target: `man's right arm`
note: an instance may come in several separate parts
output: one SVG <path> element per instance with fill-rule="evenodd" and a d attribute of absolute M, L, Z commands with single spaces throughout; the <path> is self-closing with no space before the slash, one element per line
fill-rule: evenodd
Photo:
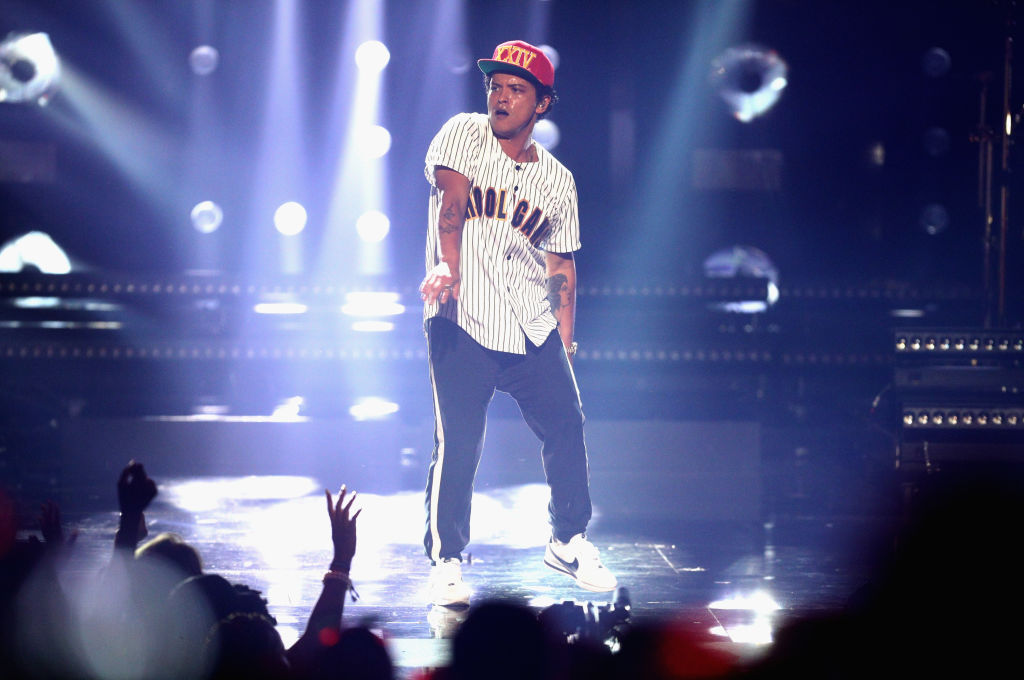
<path fill-rule="evenodd" d="M 438 165 L 435 169 L 435 184 L 440 194 L 440 210 L 438 220 L 438 227 L 441 255 L 441 263 L 432 269 L 421 283 L 420 290 L 422 299 L 431 304 L 436 301 L 444 303 L 451 299 L 458 299 L 461 285 L 460 262 L 461 243 L 470 188 L 470 181 L 466 176 L 454 170 Z"/>

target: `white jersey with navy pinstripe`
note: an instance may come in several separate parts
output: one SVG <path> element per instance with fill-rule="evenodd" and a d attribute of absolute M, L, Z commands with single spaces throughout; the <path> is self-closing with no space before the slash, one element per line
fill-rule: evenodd
<path fill-rule="evenodd" d="M 573 174 L 536 142 L 538 162 L 518 163 L 504 153 L 484 113 L 463 113 L 448 120 L 432 141 L 426 156 L 425 174 L 431 185 L 426 260 L 428 272 L 441 262 L 438 226 L 441 199 L 433 173 L 438 165 L 457 171 L 469 179 L 471 187 L 461 245 L 460 264 L 461 283 L 459 300 L 424 305 L 424 319 L 440 316 L 455 322 L 482 346 L 494 350 L 522 354 L 526 352 L 526 338 L 539 347 L 557 325 L 547 296 L 546 273 L 546 252 L 568 253 L 580 249 L 577 197 Z"/>

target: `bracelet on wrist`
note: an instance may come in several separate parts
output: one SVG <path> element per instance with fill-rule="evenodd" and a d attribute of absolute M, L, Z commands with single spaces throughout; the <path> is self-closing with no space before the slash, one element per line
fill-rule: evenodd
<path fill-rule="evenodd" d="M 347 571 L 337 570 L 332 568 L 324 574 L 322 580 L 324 584 L 330 581 L 340 581 L 344 583 L 346 590 L 350 592 L 351 598 L 353 602 L 357 601 L 359 597 L 358 593 L 355 588 Z"/>
<path fill-rule="evenodd" d="M 324 581 L 331 580 L 341 580 L 351 582 L 349 572 L 341 570 L 331 569 L 324 574 L 323 579 Z"/>

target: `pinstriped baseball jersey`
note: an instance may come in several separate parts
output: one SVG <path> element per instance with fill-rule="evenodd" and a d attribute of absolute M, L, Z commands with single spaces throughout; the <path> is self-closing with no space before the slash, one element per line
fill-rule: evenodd
<path fill-rule="evenodd" d="M 455 322 L 485 348 L 524 355 L 527 339 L 539 347 L 557 325 L 546 294 L 546 252 L 569 253 L 580 249 L 577 195 L 572 173 L 537 143 L 538 162 L 518 163 L 504 153 L 484 113 L 463 113 L 448 120 L 432 141 L 426 156 L 425 174 L 431 185 L 426 260 L 427 272 L 441 262 L 439 234 L 440 193 L 435 185 L 435 166 L 447 167 L 468 177 L 471 187 L 462 239 L 460 262 L 461 285 L 459 300 L 424 305 L 424 319 L 440 316 Z"/>

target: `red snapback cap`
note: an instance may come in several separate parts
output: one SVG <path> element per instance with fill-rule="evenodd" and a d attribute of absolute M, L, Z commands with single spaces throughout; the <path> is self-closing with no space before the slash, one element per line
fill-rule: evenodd
<path fill-rule="evenodd" d="M 478 59 L 478 66 L 483 73 L 488 74 L 495 72 L 505 72 L 528 77 L 547 87 L 553 87 L 554 81 L 554 68 L 551 62 L 541 49 L 524 41 L 516 40 L 502 43 L 497 46 L 491 59 Z"/>

